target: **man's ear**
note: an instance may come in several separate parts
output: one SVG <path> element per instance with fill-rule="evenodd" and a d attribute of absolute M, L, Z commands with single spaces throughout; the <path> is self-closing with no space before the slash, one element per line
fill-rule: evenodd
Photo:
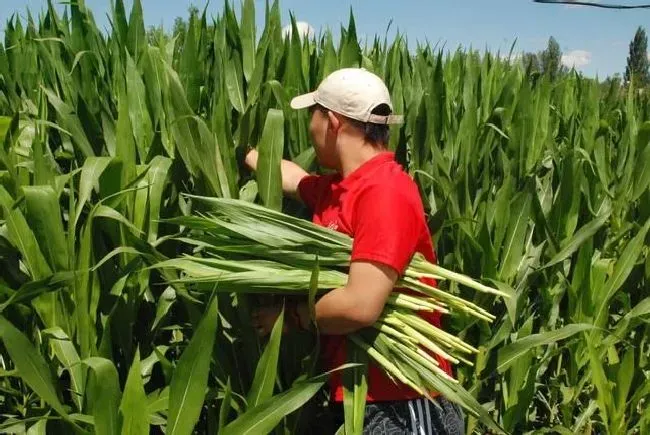
<path fill-rule="evenodd" d="M 337 133 L 341 127 L 342 123 L 341 119 L 334 113 L 332 111 L 328 111 L 327 113 L 329 121 L 329 127 L 333 132 Z"/>

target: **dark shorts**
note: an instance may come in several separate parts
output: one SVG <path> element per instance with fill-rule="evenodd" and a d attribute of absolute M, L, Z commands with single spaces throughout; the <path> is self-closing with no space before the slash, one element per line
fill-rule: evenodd
<path fill-rule="evenodd" d="M 363 434 L 370 435 L 395 435 L 399 434 L 420 435 L 465 435 L 464 414 L 459 406 L 442 397 L 438 397 L 432 402 L 424 398 L 405 401 L 367 403 Z M 338 405 L 332 409 L 337 424 L 343 424 L 344 419 L 342 406 Z"/>

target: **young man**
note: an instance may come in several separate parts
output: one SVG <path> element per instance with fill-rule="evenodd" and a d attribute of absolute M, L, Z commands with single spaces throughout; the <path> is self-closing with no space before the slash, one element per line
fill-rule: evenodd
<path fill-rule="evenodd" d="M 401 117 L 392 114 L 392 105 L 388 89 L 379 77 L 364 69 L 346 68 L 334 72 L 321 83 L 316 91 L 293 98 L 291 108 L 311 110 L 310 134 L 319 164 L 336 172 L 324 176 L 310 175 L 291 161 L 281 161 L 283 192 L 302 201 L 312 210 L 314 223 L 351 235 L 353 243 L 348 282 L 344 287 L 332 290 L 316 302 L 316 322 L 321 335 L 324 370 L 334 369 L 345 362 L 345 335 L 372 325 L 378 318 L 389 295 L 415 253 L 420 251 L 430 262 L 436 259 L 417 186 L 394 159 L 393 153 L 387 151 L 389 124 L 401 122 Z M 464 434 L 464 421 L 459 407 L 440 396 L 436 397 L 437 407 L 408 387 L 396 384 L 371 362 L 369 366 L 367 406 L 363 433 L 382 434 L 410 433 L 419 434 Z M 258 309 L 253 320 L 260 334 L 268 334 L 279 314 L 278 306 Z M 329 384 L 337 420 L 341 422 L 343 393 L 341 375 L 337 373 L 331 376 Z M 310 322 L 306 303 L 297 306 L 297 322 L 304 327 Z M 258 153 L 252 149 L 245 157 L 245 163 L 252 171 L 257 168 Z M 439 314 L 424 317 L 435 325 L 440 326 Z M 442 368 L 451 374 L 450 365 L 439 357 Z"/>

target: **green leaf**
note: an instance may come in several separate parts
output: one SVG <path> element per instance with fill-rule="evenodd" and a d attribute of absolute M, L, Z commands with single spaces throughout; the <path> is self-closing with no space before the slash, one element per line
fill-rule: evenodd
<path fill-rule="evenodd" d="M 650 185 L 650 143 L 646 143 L 644 148 L 637 159 L 634 170 L 634 174 L 633 178 L 634 182 L 634 187 L 631 200 L 635 201 L 640 198 L 644 191 L 646 191 Z M 650 121 L 646 121 L 643 126 L 647 129 L 650 129 Z"/>
<path fill-rule="evenodd" d="M 280 347 L 284 322 L 284 308 L 283 308 L 275 323 L 271 333 L 269 341 L 258 362 L 252 385 L 247 396 L 247 403 L 249 408 L 253 408 L 272 397 L 277 375 Z"/>
<path fill-rule="evenodd" d="M 242 54 L 243 58 L 243 69 L 244 77 L 249 82 L 254 72 L 256 55 L 255 50 L 255 44 L 256 40 L 255 35 L 255 4 L 254 0 L 244 0 L 242 8 L 241 29 Z"/>
<path fill-rule="evenodd" d="M 581 199 L 580 190 L 581 180 L 584 176 L 582 171 L 578 170 L 579 166 L 578 158 L 571 154 L 563 160 L 560 175 L 560 182 L 550 215 L 549 223 L 558 239 L 564 239 L 574 233 L 577 224 Z"/>
<path fill-rule="evenodd" d="M 265 206 L 274 210 L 280 210 L 282 203 L 282 187 L 281 164 L 282 156 L 284 145 L 284 119 L 282 111 L 275 109 L 270 109 L 267 115 L 260 143 L 258 148 L 259 154 L 257 172 L 257 180 L 260 195 Z"/>
<path fill-rule="evenodd" d="M 8 353 L 20 376 L 31 389 L 43 400 L 47 403 L 58 413 L 68 419 L 68 415 L 59 399 L 50 370 L 46 362 L 41 355 L 27 338 L 7 320 L 2 316 L 0 316 L 0 336 Z"/>
<path fill-rule="evenodd" d="M 595 314 L 596 324 L 602 324 L 605 320 L 606 310 L 612 297 L 624 285 L 645 245 L 645 239 L 647 234 L 650 229 L 650 219 L 648 219 L 645 224 L 633 239 L 627 245 L 616 262 L 613 273 L 604 284 L 604 289 L 601 291 L 596 291 L 595 294 L 604 294 L 604 297 L 598 302 Z"/>
<path fill-rule="evenodd" d="M 635 354 L 634 347 L 630 347 L 626 351 L 621 364 L 618 369 L 616 387 L 616 407 L 619 413 L 624 414 L 629 394 L 635 374 Z"/>
<path fill-rule="evenodd" d="M 243 114 L 246 110 L 246 99 L 244 95 L 243 84 L 243 79 L 244 79 L 242 71 L 241 62 L 238 55 L 234 52 L 232 57 L 226 63 L 226 79 L 226 87 L 231 104 L 238 112 Z"/>
<path fill-rule="evenodd" d="M 298 383 L 288 390 L 275 396 L 242 414 L 238 418 L 228 425 L 222 431 L 223 435 L 255 435 L 265 433 L 270 433 L 280 422 L 286 416 L 295 411 L 302 406 L 314 396 L 320 389 L 325 381 L 322 377 L 319 377 Z"/>
<path fill-rule="evenodd" d="M 129 31 L 126 16 L 123 0 L 116 0 L 114 4 L 114 8 L 112 12 L 112 21 L 114 29 L 120 45 L 122 46 L 126 46 L 127 36 Z"/>
<path fill-rule="evenodd" d="M 33 280 L 24 284 L 16 291 L 11 294 L 9 298 L 0 305 L 0 314 L 9 306 L 30 301 L 47 292 L 52 292 L 60 289 L 70 284 L 75 278 L 74 272 L 59 272 L 41 280 Z"/>
<path fill-rule="evenodd" d="M 118 117 L 116 131 L 116 159 L 120 161 L 122 165 L 120 190 L 126 188 L 128 183 L 135 179 L 136 171 L 136 155 L 137 145 L 134 140 L 133 130 L 130 119 L 129 111 L 128 96 L 124 90 L 120 90 L 118 100 Z M 133 210 L 129 200 L 128 210 Z"/>
<path fill-rule="evenodd" d="M 363 350 L 349 341 L 347 341 L 348 357 L 348 362 L 359 365 L 343 373 L 344 417 L 345 435 L 363 434 L 366 402 L 368 387 L 368 356 Z"/>
<path fill-rule="evenodd" d="M 192 110 L 196 111 L 198 108 L 200 92 L 200 87 L 203 85 L 199 55 L 196 32 L 196 18 L 191 15 L 188 25 L 188 29 L 186 34 L 178 71 L 187 101 Z M 171 68 L 171 65 L 166 65 L 166 67 Z"/>
<path fill-rule="evenodd" d="M 231 408 L 232 400 L 232 389 L 230 381 L 230 378 L 229 378 L 226 385 L 224 393 L 224 397 L 220 408 L 219 417 L 219 433 L 221 433 L 226 424 L 229 412 Z"/>
<path fill-rule="evenodd" d="M 141 365 L 141 374 L 145 385 L 150 381 L 152 372 L 154 367 L 159 361 L 159 355 L 163 355 L 168 351 L 169 347 L 165 345 L 157 345 L 154 350 L 149 356 L 142 360 Z"/>
<path fill-rule="evenodd" d="M 351 67 L 360 67 L 362 57 L 361 54 L 361 49 L 359 45 L 356 30 L 356 26 L 352 10 L 350 8 L 349 23 L 347 31 L 347 35 L 340 52 L 340 68 Z"/>
<path fill-rule="evenodd" d="M 149 217 L 148 234 L 147 238 L 150 243 L 156 242 L 158 235 L 158 230 L 161 206 L 164 200 L 163 195 L 166 183 L 169 177 L 169 172 L 172 164 L 172 160 L 163 156 L 155 156 L 150 163 L 150 168 L 147 174 L 147 180 L 150 186 L 148 199 L 149 207 Z"/>
<path fill-rule="evenodd" d="M 610 217 L 610 213 L 609 211 L 589 222 L 582 227 L 565 243 L 561 249 L 544 267 L 545 269 L 563 261 L 575 253 L 588 239 L 592 237 L 603 227 Z"/>
<path fill-rule="evenodd" d="M 93 216 L 96 217 L 102 217 L 114 220 L 121 223 L 128 228 L 131 229 L 134 234 L 138 234 L 142 232 L 123 215 L 116 210 L 110 207 L 103 205 L 99 205 L 95 210 Z"/>
<path fill-rule="evenodd" d="M 47 420 L 45 419 L 41 419 L 34 424 L 30 426 L 28 430 L 26 435 L 47 435 Z"/>
<path fill-rule="evenodd" d="M 498 360 L 497 369 L 499 373 L 503 373 L 517 361 L 517 359 L 524 355 L 533 348 L 546 345 L 552 344 L 558 341 L 563 340 L 583 331 L 591 330 L 595 328 L 593 325 L 585 324 L 571 324 L 559 329 L 551 331 L 530 335 L 525 337 L 499 349 L 498 354 Z"/>
<path fill-rule="evenodd" d="M 158 300 L 156 312 L 156 316 L 152 325 L 151 330 L 154 330 L 160 323 L 164 317 L 165 317 L 176 300 L 176 293 L 173 287 L 167 287 L 160 296 Z"/>
<path fill-rule="evenodd" d="M 170 386 L 169 408 L 167 429 L 166 434 L 191 434 L 199 418 L 204 399 L 207 386 L 208 376 L 217 327 L 218 313 L 217 298 L 213 297 L 187 348 L 183 352 L 173 375 Z"/>
<path fill-rule="evenodd" d="M 320 74 L 322 78 L 326 77 L 339 68 L 339 62 L 336 54 L 336 50 L 333 43 L 332 36 L 331 32 L 326 32 L 324 46 L 323 50 L 321 66 L 322 70 Z"/>
<path fill-rule="evenodd" d="M 119 408 L 119 411 L 122 418 L 121 435 L 136 435 L 149 433 L 149 425 L 147 409 L 147 401 L 141 376 L 140 359 L 139 349 L 137 349 L 130 369 L 127 378 Z"/>
<path fill-rule="evenodd" d="M 146 92 L 144 83 L 140 74 L 132 57 L 127 54 L 126 75 L 126 83 L 128 99 L 128 112 L 139 156 L 141 162 L 145 162 L 153 137 L 153 128 L 146 101 Z"/>
<path fill-rule="evenodd" d="M 12 120 L 12 117 L 6 116 L 0 116 L 0 143 L 4 142 L 5 136 L 8 130 Z"/>
<path fill-rule="evenodd" d="M 74 219 L 73 228 L 76 228 L 76 225 L 85 205 L 89 200 L 93 190 L 99 187 L 99 178 L 111 162 L 112 158 L 110 157 L 88 157 L 85 161 L 81 171 L 81 177 L 79 187 L 79 192 L 77 206 Z"/>
<path fill-rule="evenodd" d="M 0 207 L 2 207 L 8 231 L 9 240 L 14 244 L 21 254 L 22 258 L 31 274 L 33 279 L 37 279 L 44 278 L 51 275 L 51 271 L 44 256 L 39 247 L 39 245 L 25 218 L 19 209 L 13 207 L 14 201 L 4 187 L 0 185 Z"/>
<path fill-rule="evenodd" d="M 90 406 L 95 422 L 95 430 L 98 435 L 116 435 L 120 433 L 119 408 L 121 395 L 117 370 L 112 361 L 98 357 L 90 357 L 81 362 L 92 369 L 93 373 L 88 389 L 89 393 Z"/>
<path fill-rule="evenodd" d="M 26 214 L 27 220 L 37 240 L 40 240 L 40 248 L 47 260 L 51 268 L 55 271 L 60 271 L 69 269 L 68 258 L 68 253 L 64 230 L 59 207 L 58 195 L 51 186 L 42 186 L 24 186 L 23 191 L 25 196 Z"/>
<path fill-rule="evenodd" d="M 513 203 L 512 209 L 516 212 L 510 217 L 507 231 L 503 246 L 502 259 L 502 266 L 499 274 L 501 281 L 507 281 L 515 276 L 524 253 L 525 240 L 530 216 L 531 198 L 529 194 L 525 192 L 516 197 Z"/>
<path fill-rule="evenodd" d="M 597 403 L 600 409 L 600 414 L 602 417 L 606 426 L 608 425 L 608 420 L 611 413 L 611 406 L 613 403 L 613 397 L 610 384 L 608 381 L 604 368 L 603 360 L 599 356 L 594 344 L 587 338 L 586 343 L 588 351 L 589 361 L 592 373 L 591 382 L 595 385 L 597 393 Z"/>
<path fill-rule="evenodd" d="M 312 146 L 301 153 L 293 159 L 293 162 L 300 166 L 300 167 L 306 171 L 308 171 L 316 159 L 315 150 Z"/>
<path fill-rule="evenodd" d="M 54 327 L 43 331 L 43 335 L 49 338 L 49 343 L 54 353 L 61 363 L 70 373 L 71 383 L 72 397 L 76 404 L 79 411 L 83 411 L 83 403 L 85 395 L 85 372 L 79 363 L 80 359 L 76 349 L 67 334 L 60 327 Z"/>
<path fill-rule="evenodd" d="M 146 38 L 145 29 L 142 6 L 140 0 L 134 0 L 129 20 L 127 38 L 127 46 L 132 56 L 138 59 L 141 52 L 146 45 Z"/>
<path fill-rule="evenodd" d="M 159 393 L 155 392 L 150 394 L 148 404 L 148 410 L 150 415 L 159 412 L 168 410 L 169 396 L 169 386 L 165 386 Z"/>
<path fill-rule="evenodd" d="M 92 147 L 89 141 L 79 117 L 75 115 L 75 111 L 56 94 L 52 91 L 47 89 L 43 89 L 50 103 L 54 108 L 57 114 L 58 124 L 70 133 L 70 137 L 84 157 L 94 156 L 95 152 Z"/>

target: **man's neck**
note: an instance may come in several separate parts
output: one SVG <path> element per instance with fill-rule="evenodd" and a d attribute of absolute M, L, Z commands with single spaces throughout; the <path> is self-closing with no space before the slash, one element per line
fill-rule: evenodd
<path fill-rule="evenodd" d="M 367 143 L 365 143 L 360 146 L 350 146 L 346 151 L 341 153 L 341 162 L 339 170 L 343 178 L 347 177 L 365 163 L 385 151 L 387 149 L 374 146 Z"/>

